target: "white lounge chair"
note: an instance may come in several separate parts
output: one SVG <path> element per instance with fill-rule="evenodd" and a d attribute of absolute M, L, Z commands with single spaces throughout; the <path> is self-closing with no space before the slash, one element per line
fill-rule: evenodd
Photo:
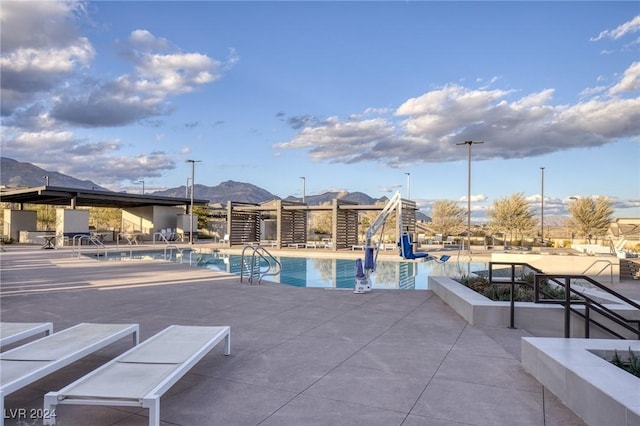
<path fill-rule="evenodd" d="M 51 322 L 43 323 L 14 323 L 2 322 L 0 325 L 0 347 L 13 343 L 17 341 L 43 333 L 46 335 L 50 335 L 53 331 L 53 325 Z"/>
<path fill-rule="evenodd" d="M 138 324 L 100 324 L 82 323 L 34 341 L 0 354 L 0 413 L 4 413 L 4 398 L 8 395 L 122 338 L 133 333 L 134 344 L 138 343 L 139 328 Z M 4 416 L 0 416 L 0 426 L 4 424 Z"/>
<path fill-rule="evenodd" d="M 112 406 L 129 406 L 149 408 L 149 425 L 156 426 L 160 424 L 160 397 L 222 340 L 225 340 L 225 355 L 230 355 L 230 326 L 184 326 L 172 325 L 135 347 L 59 391 L 46 394 L 44 400 L 44 413 L 52 413 L 56 405 L 65 404 Z M 56 417 L 44 418 L 44 424 L 55 424 Z"/>

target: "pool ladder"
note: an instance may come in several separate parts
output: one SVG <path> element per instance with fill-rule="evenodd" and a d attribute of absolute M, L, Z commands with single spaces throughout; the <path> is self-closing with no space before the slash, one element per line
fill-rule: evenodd
<path fill-rule="evenodd" d="M 248 272 L 248 280 L 249 284 L 253 284 L 254 277 L 257 277 L 258 285 L 265 276 L 274 276 L 280 273 L 282 268 L 280 263 L 267 249 L 260 245 L 256 246 L 245 246 L 242 252 L 240 269 L 240 282 L 243 282 L 245 270 Z M 264 270 L 260 266 L 260 261 L 264 261 L 266 264 Z M 245 258 L 245 253 L 248 249 L 251 251 L 251 255 Z"/>
<path fill-rule="evenodd" d="M 170 261 L 173 256 L 175 250 L 176 262 L 179 256 L 181 261 L 178 263 L 183 263 L 185 256 L 185 252 L 189 252 L 189 265 L 193 265 L 193 254 L 197 253 L 194 249 L 189 247 L 185 248 L 179 248 L 175 245 L 170 245 L 164 246 L 164 259 Z M 198 262 L 196 258 L 196 266 Z"/>
<path fill-rule="evenodd" d="M 104 257 L 107 258 L 107 250 L 103 242 L 97 238 L 91 235 L 82 234 L 78 234 L 73 237 L 72 255 L 76 253 L 77 249 L 77 255 L 79 259 L 81 255 L 82 243 L 83 240 L 87 241 L 87 244 L 93 246 L 96 250 L 96 257 L 99 257 L 101 250 L 104 252 Z"/>

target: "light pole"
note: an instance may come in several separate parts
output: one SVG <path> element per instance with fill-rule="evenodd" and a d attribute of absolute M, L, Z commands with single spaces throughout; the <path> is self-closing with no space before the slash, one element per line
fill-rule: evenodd
<path fill-rule="evenodd" d="M 472 144 L 483 144 L 483 141 L 472 141 L 467 141 L 456 143 L 456 145 L 468 145 L 468 185 L 467 198 L 467 236 L 468 252 L 471 253 L 471 246 L 470 248 L 471 240 L 471 160 Z"/>
<path fill-rule="evenodd" d="M 142 195 L 144 195 L 145 191 L 145 182 L 144 180 L 141 180 L 137 182 L 142 184 Z"/>
<path fill-rule="evenodd" d="M 185 161 L 191 164 L 191 183 L 190 206 L 189 219 L 190 225 L 190 229 L 189 240 L 190 244 L 194 244 L 193 237 L 194 230 L 193 227 L 193 215 L 194 193 L 194 177 L 195 163 L 202 161 L 200 160 L 192 160 L 190 159 Z"/>
<path fill-rule="evenodd" d="M 185 191 L 185 198 L 189 197 L 189 187 L 191 178 L 189 177 L 187 177 Z"/>
<path fill-rule="evenodd" d="M 545 167 L 540 167 L 541 173 L 541 234 L 540 232 L 541 238 L 541 248 L 544 244 L 544 173 Z"/>
<path fill-rule="evenodd" d="M 410 200 L 411 198 L 411 181 L 410 176 L 412 175 L 408 172 L 404 173 L 407 177 L 407 199 Z"/>
<path fill-rule="evenodd" d="M 300 177 L 300 178 L 302 181 L 302 202 L 305 203 L 306 193 L 306 178 L 304 177 Z"/>

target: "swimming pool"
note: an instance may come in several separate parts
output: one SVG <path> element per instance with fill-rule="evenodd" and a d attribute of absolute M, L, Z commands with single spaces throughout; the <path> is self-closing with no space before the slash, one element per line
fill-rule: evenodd
<path fill-rule="evenodd" d="M 278 275 L 265 277 L 266 280 L 297 287 L 336 289 L 353 289 L 355 282 L 355 259 L 274 256 L 282 266 Z M 488 268 L 487 263 L 459 263 L 452 259 L 444 263 L 433 261 L 391 261 L 379 260 L 376 265 L 376 271 L 371 275 L 372 289 L 393 289 L 424 290 L 428 289 L 428 275 L 457 277 Z M 242 256 L 220 252 L 202 253 L 185 251 L 184 253 L 174 252 L 154 251 L 150 252 L 124 252 L 120 255 L 110 254 L 108 260 L 141 259 L 164 259 L 233 274 L 240 275 L 241 270 Z"/>

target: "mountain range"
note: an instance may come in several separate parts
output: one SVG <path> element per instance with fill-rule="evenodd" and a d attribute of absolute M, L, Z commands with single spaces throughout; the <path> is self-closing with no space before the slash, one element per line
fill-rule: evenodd
<path fill-rule="evenodd" d="M 45 186 L 47 182 L 51 186 L 85 189 L 95 189 L 107 191 L 109 190 L 89 180 L 82 180 L 54 171 L 48 171 L 26 162 L 21 162 L 5 157 L 0 157 L 0 186 L 7 187 Z M 211 203 L 224 205 L 229 201 L 253 203 L 259 203 L 281 198 L 253 184 L 229 180 L 214 186 L 199 184 L 194 185 L 194 198 L 205 199 Z M 386 201 L 386 197 L 376 199 L 360 192 L 327 192 L 323 194 L 305 196 L 305 202 L 311 205 L 319 205 L 337 198 L 365 205 L 374 204 L 379 201 Z M 153 195 L 186 198 L 190 195 L 185 185 L 179 187 L 147 193 Z M 300 197 L 289 196 L 285 200 L 301 201 Z"/>

